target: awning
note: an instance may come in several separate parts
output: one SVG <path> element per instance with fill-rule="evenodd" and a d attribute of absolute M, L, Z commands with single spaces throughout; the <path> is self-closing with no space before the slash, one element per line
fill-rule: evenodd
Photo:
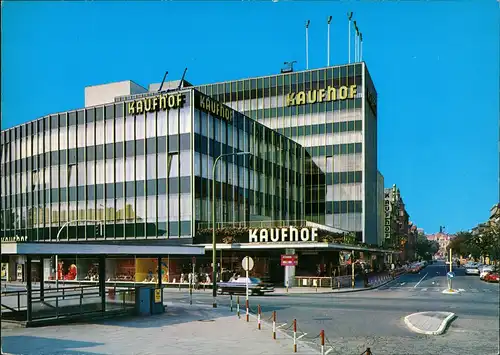
<path fill-rule="evenodd" d="M 163 245 L 151 244 L 138 245 L 98 242 L 100 243 L 45 243 L 41 242 L 33 243 L 1 242 L 1 255 L 12 255 L 144 255 L 151 256 L 174 255 L 205 255 L 205 250 L 204 246 L 198 245 Z"/>
<path fill-rule="evenodd" d="M 381 249 L 371 248 L 341 244 L 318 242 L 303 242 L 299 243 L 287 242 L 276 242 L 274 243 L 236 243 L 230 244 L 220 243 L 216 244 L 216 250 L 259 250 L 282 249 L 297 249 L 322 250 L 327 249 L 331 250 L 356 251 L 367 252 L 390 253 L 399 253 L 398 251 L 394 251 Z M 206 250 L 213 250 L 212 244 L 202 244 Z"/>

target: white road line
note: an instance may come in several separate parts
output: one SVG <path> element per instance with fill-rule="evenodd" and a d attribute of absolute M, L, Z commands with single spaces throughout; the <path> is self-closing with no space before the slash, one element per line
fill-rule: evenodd
<path fill-rule="evenodd" d="M 421 283 L 428 274 L 427 272 L 414 287 L 415 288 Z"/>
<path fill-rule="evenodd" d="M 424 292 L 428 290 L 428 288 L 422 288 L 421 291 Z"/>

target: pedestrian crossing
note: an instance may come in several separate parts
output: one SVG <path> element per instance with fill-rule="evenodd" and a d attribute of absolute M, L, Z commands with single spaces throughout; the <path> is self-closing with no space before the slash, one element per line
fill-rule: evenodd
<path fill-rule="evenodd" d="M 401 287 L 393 286 L 391 287 L 382 287 L 375 290 L 378 291 L 402 292 L 419 293 L 425 293 L 427 292 L 432 293 L 437 292 L 441 293 L 447 286 L 439 287 L 416 287 L 418 288 L 410 287 Z M 499 292 L 499 289 L 489 288 L 458 288 L 458 291 L 462 293 L 490 293 Z"/>

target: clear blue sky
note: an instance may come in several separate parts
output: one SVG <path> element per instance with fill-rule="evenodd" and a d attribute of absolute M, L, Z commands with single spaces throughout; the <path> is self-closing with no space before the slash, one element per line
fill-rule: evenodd
<path fill-rule="evenodd" d="M 309 51 L 310 68 L 326 66 L 326 16 L 332 15 L 332 64 L 347 63 L 347 11 L 353 11 L 364 40 L 364 57 L 379 93 L 379 165 L 387 187 L 395 183 L 399 186 L 412 220 L 429 233 L 437 231 L 440 225 L 446 226 L 448 233 L 471 228 L 488 218 L 489 208 L 498 201 L 499 69 L 499 4 L 494 0 L 477 1 L 381 2 L 277 2 L 148 2 L 142 3 L 108 2 L 3 2 L 2 21 L 2 129 L 51 113 L 84 106 L 84 86 L 130 79 L 142 85 L 160 81 L 166 69 L 170 79 L 179 79 L 184 68 L 188 67 L 187 79 L 196 84 L 278 73 L 283 61 L 298 60 L 297 69 L 305 68 L 304 20 L 310 19 Z"/>

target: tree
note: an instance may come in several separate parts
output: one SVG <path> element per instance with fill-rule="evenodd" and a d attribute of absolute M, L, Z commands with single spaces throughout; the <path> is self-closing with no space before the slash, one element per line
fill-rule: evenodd
<path fill-rule="evenodd" d="M 418 257 L 425 260 L 431 260 L 433 255 L 439 250 L 439 246 L 437 242 L 428 240 L 423 234 L 419 234 L 417 237 L 415 249 Z"/>
<path fill-rule="evenodd" d="M 473 234 L 467 231 L 462 231 L 457 233 L 455 238 L 451 241 L 448 247 L 452 249 L 452 252 L 461 256 L 464 257 L 472 256 L 473 258 L 477 258 L 481 255 L 481 251 L 473 241 Z"/>
<path fill-rule="evenodd" d="M 473 236 L 470 241 L 470 244 L 475 246 L 478 250 L 480 256 L 484 257 L 488 256 L 492 259 L 496 259 L 500 258 L 500 240 L 499 236 L 500 232 L 500 224 L 498 219 L 490 219 L 489 221 L 476 227 Z"/>

